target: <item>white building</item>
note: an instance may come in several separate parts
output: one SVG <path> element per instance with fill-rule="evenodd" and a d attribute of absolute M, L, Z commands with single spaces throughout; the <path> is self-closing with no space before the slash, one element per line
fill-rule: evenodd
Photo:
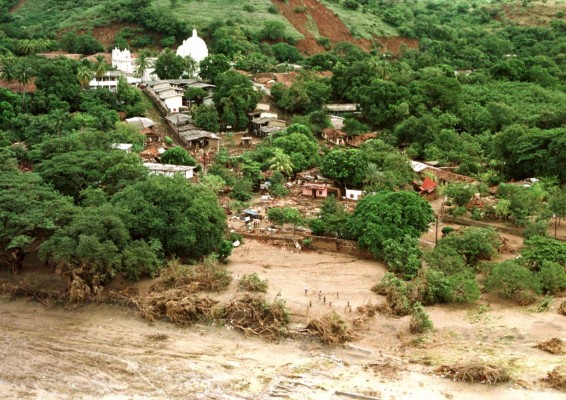
<path fill-rule="evenodd" d="M 173 91 L 166 94 L 159 94 L 160 99 L 164 102 L 170 113 L 179 113 L 182 106 L 183 94 Z"/>
<path fill-rule="evenodd" d="M 350 200 L 357 201 L 364 195 L 364 192 L 360 190 L 350 189 L 346 188 L 346 199 Z"/>
<path fill-rule="evenodd" d="M 148 168 L 151 174 L 168 176 L 171 177 L 177 175 L 183 176 L 186 179 L 191 179 L 194 175 L 193 170 L 196 168 L 192 166 L 187 166 L 168 164 L 152 163 L 148 163 L 150 162 L 142 164 L 147 168 Z"/>
<path fill-rule="evenodd" d="M 127 74 L 135 74 L 137 69 L 137 58 L 127 49 L 122 50 L 118 48 L 114 48 L 111 53 L 112 55 L 111 59 L 112 67 L 119 71 L 123 72 Z M 147 66 L 143 73 L 141 77 L 141 81 L 146 82 L 157 78 L 154 72 L 154 65 L 157 58 L 153 57 L 154 58 L 147 58 L 146 60 Z"/>
<path fill-rule="evenodd" d="M 133 74 L 135 70 L 135 59 L 133 58 L 129 49 L 122 50 L 118 48 L 114 48 L 112 51 L 112 57 L 111 61 L 112 63 L 112 67 L 118 70 L 129 74 Z"/>
<path fill-rule="evenodd" d="M 183 41 L 182 45 L 177 49 L 176 54 L 182 57 L 190 57 L 196 62 L 197 66 L 196 73 L 198 74 L 199 70 L 198 65 L 201 61 L 209 55 L 208 49 L 206 44 L 203 39 L 198 36 L 196 29 L 193 29 L 193 33 L 191 37 Z"/>
<path fill-rule="evenodd" d="M 132 85 L 136 85 L 140 83 L 140 79 L 135 77 L 130 74 L 127 74 L 121 71 L 107 71 L 104 76 L 99 79 L 95 77 L 89 82 L 89 88 L 106 88 L 112 91 L 116 91 L 118 85 L 118 81 L 121 76 L 125 77 L 128 84 Z"/>

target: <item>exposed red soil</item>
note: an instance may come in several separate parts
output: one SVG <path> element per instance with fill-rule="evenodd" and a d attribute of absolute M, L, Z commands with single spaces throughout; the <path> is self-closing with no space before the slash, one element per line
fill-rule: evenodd
<path fill-rule="evenodd" d="M 0 87 L 10 90 L 14 92 L 22 93 L 24 88 L 23 87 L 20 83 L 16 81 L 12 81 L 0 80 Z M 35 78 L 32 78 L 25 88 L 26 93 L 34 93 L 36 90 L 35 82 Z"/>
<path fill-rule="evenodd" d="M 127 27 L 133 30 L 140 29 L 140 26 L 130 23 L 113 23 L 107 26 L 95 27 L 92 30 L 92 36 L 107 48 L 115 43 L 116 36 L 122 29 Z M 153 32 L 149 32 L 144 30 L 140 33 L 137 33 L 134 37 L 137 35 L 150 35 L 153 39 L 154 45 L 147 47 L 159 50 L 161 49 L 158 43 L 163 37 L 163 35 Z M 87 33 L 86 29 L 76 32 L 79 34 Z M 66 33 L 63 30 L 60 34 Z M 130 41 L 133 37 L 127 40 Z"/>
<path fill-rule="evenodd" d="M 377 40 L 381 46 L 380 52 L 390 52 L 396 56 L 402 53 L 403 48 L 412 49 L 418 49 L 419 45 L 419 41 L 416 39 L 412 39 L 401 37 L 376 37 Z"/>
<path fill-rule="evenodd" d="M 113 44 L 117 35 L 122 28 L 129 27 L 133 29 L 138 27 L 135 24 L 117 23 L 108 26 L 100 27 L 95 27 L 93 30 L 93 36 L 106 47 Z"/>
<path fill-rule="evenodd" d="M 310 16 L 314 22 L 320 35 L 329 39 L 332 45 L 341 42 L 349 42 L 369 51 L 372 47 L 371 41 L 364 39 L 357 39 L 352 36 L 349 30 L 339 18 L 330 10 L 321 3 L 315 0 L 291 0 L 284 2 L 276 0 L 271 1 L 289 21 L 305 38 L 301 40 L 297 43 L 297 48 L 302 52 L 308 55 L 316 54 L 325 50 L 323 46 L 318 43 L 316 38 L 313 33 L 307 27 L 312 23 L 307 16 Z M 307 9 L 303 12 L 295 12 L 296 7 L 304 7 Z"/>

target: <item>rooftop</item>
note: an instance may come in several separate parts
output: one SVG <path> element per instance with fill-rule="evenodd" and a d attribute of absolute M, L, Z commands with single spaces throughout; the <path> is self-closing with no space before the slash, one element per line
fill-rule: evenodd
<path fill-rule="evenodd" d="M 186 130 L 188 131 L 183 131 L 179 132 L 180 136 L 187 141 L 199 140 L 204 138 L 214 140 L 220 140 L 219 136 L 212 132 L 201 130 Z"/>
<path fill-rule="evenodd" d="M 171 164 L 151 163 L 147 162 L 142 164 L 149 169 L 153 171 L 179 172 L 182 172 L 194 170 L 197 167 L 191 166 L 175 165 Z"/>

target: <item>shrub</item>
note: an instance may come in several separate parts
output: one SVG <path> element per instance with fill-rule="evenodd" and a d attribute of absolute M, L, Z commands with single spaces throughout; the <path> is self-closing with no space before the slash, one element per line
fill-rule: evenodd
<path fill-rule="evenodd" d="M 356 0 L 344 0 L 343 4 L 345 8 L 352 10 L 357 10 L 360 5 Z"/>
<path fill-rule="evenodd" d="M 445 246 L 451 248 L 459 254 L 463 255 L 466 259 L 467 264 L 472 265 L 476 265 L 479 260 L 484 259 L 489 260 L 497 251 L 500 241 L 499 236 L 494 229 L 473 227 L 467 227 L 440 239 L 436 248 Z"/>
<path fill-rule="evenodd" d="M 549 234 L 547 233 L 548 225 L 548 221 L 540 220 L 542 221 L 531 222 L 527 223 L 523 232 L 524 237 L 528 239 L 536 236 L 545 237 Z"/>
<path fill-rule="evenodd" d="M 233 242 L 228 240 L 223 240 L 218 251 L 218 261 L 222 263 L 226 263 L 233 250 Z"/>
<path fill-rule="evenodd" d="M 160 42 L 161 46 L 166 48 L 169 47 L 173 47 L 175 44 L 176 40 L 174 36 L 169 36 L 160 40 Z"/>
<path fill-rule="evenodd" d="M 429 330 L 433 330 L 433 324 L 421 303 L 417 302 L 413 306 L 411 314 L 412 315 L 410 323 L 410 333 L 423 333 Z"/>
<path fill-rule="evenodd" d="M 230 198 L 240 201 L 248 201 L 252 198 L 252 194 L 253 184 L 249 180 L 243 179 L 238 179 L 235 183 L 230 194 Z"/>
<path fill-rule="evenodd" d="M 418 239 L 406 236 L 400 241 L 390 239 L 384 240 L 382 255 L 383 259 L 391 270 L 400 274 L 406 279 L 412 279 L 417 273 L 421 266 L 421 262 L 420 260 L 422 253 L 418 246 Z"/>
<path fill-rule="evenodd" d="M 539 270 L 543 263 L 543 262 L 548 261 L 556 262 L 563 266 L 566 266 L 566 243 L 559 241 L 555 239 L 535 236 L 526 240 L 525 242 L 525 246 L 521 251 L 522 258 L 530 269 L 535 270 Z"/>
<path fill-rule="evenodd" d="M 475 187 L 471 186 L 470 184 L 464 183 L 453 183 L 449 184 L 443 188 L 443 194 L 451 200 L 458 206 L 465 206 L 469 202 L 476 191 Z"/>
<path fill-rule="evenodd" d="M 268 210 L 267 215 L 268 219 L 275 225 L 282 225 L 285 223 L 292 223 L 294 226 L 299 225 L 303 222 L 302 216 L 297 208 L 287 207 L 274 207 Z"/>
<path fill-rule="evenodd" d="M 453 275 L 448 278 L 450 282 L 451 290 L 451 301 L 458 303 L 472 303 L 476 301 L 480 298 L 480 289 L 478 284 L 472 271 L 465 271 L 460 273 Z"/>
<path fill-rule="evenodd" d="M 549 261 L 544 261 L 542 265 L 538 274 L 541 284 L 541 289 L 545 292 L 551 293 L 553 294 L 561 290 L 566 288 L 566 274 L 563 267 L 559 264 L 555 262 Z"/>
<path fill-rule="evenodd" d="M 428 265 L 432 268 L 437 269 L 449 275 L 460 272 L 466 268 L 466 259 L 459 251 L 451 246 L 441 245 L 437 245 L 432 251 L 425 253 L 424 258 Z"/>
<path fill-rule="evenodd" d="M 251 274 L 245 274 L 239 279 L 238 285 L 241 290 L 266 293 L 268 286 L 268 280 L 263 280 L 255 273 Z"/>
<path fill-rule="evenodd" d="M 251 13 L 255 11 L 254 6 L 250 4 L 247 4 L 243 6 L 243 10 L 247 12 L 250 12 Z"/>
<path fill-rule="evenodd" d="M 502 297 L 509 298 L 513 298 L 517 300 L 521 300 L 526 296 L 533 294 L 538 294 L 540 291 L 540 284 L 535 274 L 526 267 L 515 260 L 507 261 L 495 264 L 488 273 L 485 284 L 488 291 L 494 291 L 499 293 Z"/>
<path fill-rule="evenodd" d="M 275 15 L 279 14 L 279 11 L 275 5 L 270 5 L 267 10 L 270 14 L 274 14 Z"/>
<path fill-rule="evenodd" d="M 275 197 L 284 197 L 288 195 L 289 193 L 288 189 L 283 185 L 279 183 L 277 183 L 271 185 L 268 190 L 271 195 Z"/>
<path fill-rule="evenodd" d="M 443 237 L 444 237 L 451 233 L 452 232 L 456 231 L 455 230 L 454 228 L 449 226 L 446 226 L 442 228 L 441 232 Z"/>

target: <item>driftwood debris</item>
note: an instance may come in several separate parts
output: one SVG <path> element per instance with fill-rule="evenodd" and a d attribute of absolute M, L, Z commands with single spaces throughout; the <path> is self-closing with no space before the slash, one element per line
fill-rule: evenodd
<path fill-rule="evenodd" d="M 379 400 L 379 398 L 375 397 L 368 396 L 354 393 L 339 391 L 335 391 L 335 394 L 338 395 L 348 397 L 355 399 L 366 400 Z"/>

